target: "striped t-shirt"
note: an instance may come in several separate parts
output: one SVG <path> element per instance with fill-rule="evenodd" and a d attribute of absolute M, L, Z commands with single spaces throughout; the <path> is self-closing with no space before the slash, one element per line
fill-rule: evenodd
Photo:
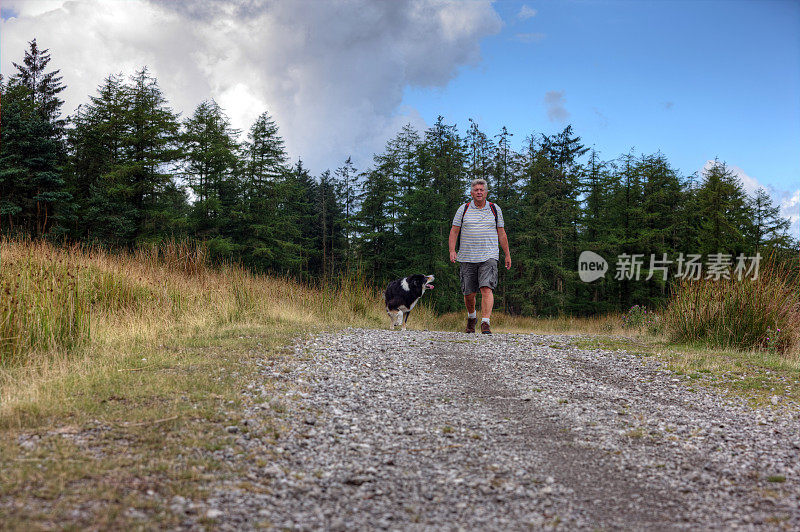
<path fill-rule="evenodd" d="M 457 257 L 458 262 L 483 262 L 491 258 L 499 260 L 497 227 L 505 227 L 502 212 L 498 205 L 494 203 L 497 213 L 497 224 L 495 224 L 494 214 L 487 200 L 482 208 L 477 208 L 472 200 L 464 217 L 462 227 L 462 215 L 466 204 L 461 205 L 457 211 L 451 225 L 461 226 L 460 235 L 460 245 Z"/>

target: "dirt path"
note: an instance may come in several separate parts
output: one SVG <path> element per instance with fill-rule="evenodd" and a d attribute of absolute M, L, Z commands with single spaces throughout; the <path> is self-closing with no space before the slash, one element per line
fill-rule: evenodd
<path fill-rule="evenodd" d="M 213 486 L 200 516 L 221 528 L 273 527 L 295 529 L 445 529 L 500 530 L 535 529 L 800 529 L 800 419 L 795 409 L 754 410 L 709 388 L 695 386 L 653 363 L 630 353 L 580 349 L 567 336 L 503 335 L 468 337 L 457 333 L 349 329 L 340 333 L 323 335 L 294 346 L 298 356 L 263 369 L 263 375 L 283 380 L 291 391 L 281 396 L 255 382 L 246 388 L 249 407 L 244 416 L 256 427 L 265 408 L 280 410 L 287 424 L 276 448 L 242 434 L 235 444 L 247 451 L 247 483 L 226 482 Z M 197 527 L 196 512 L 188 514 L 184 526 Z"/>

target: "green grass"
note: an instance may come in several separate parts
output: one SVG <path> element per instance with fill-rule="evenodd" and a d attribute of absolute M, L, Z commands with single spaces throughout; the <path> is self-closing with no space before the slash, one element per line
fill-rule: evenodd
<path fill-rule="evenodd" d="M 745 398 L 754 406 L 769 406 L 774 396 L 800 403 L 800 359 L 762 350 L 745 350 L 712 348 L 699 344 L 677 344 L 662 338 L 643 335 L 636 337 L 621 337 L 599 336 L 575 339 L 573 344 L 582 349 L 620 350 L 646 358 L 650 358 L 664 362 L 670 370 L 689 381 L 721 389 L 725 392 Z"/>

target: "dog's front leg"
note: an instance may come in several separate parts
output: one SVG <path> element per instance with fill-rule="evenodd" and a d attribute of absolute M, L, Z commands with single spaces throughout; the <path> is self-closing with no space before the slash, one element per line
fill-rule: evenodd
<path fill-rule="evenodd" d="M 404 311 L 403 314 L 403 319 L 402 330 L 405 331 L 406 329 L 406 324 L 410 311 Z"/>

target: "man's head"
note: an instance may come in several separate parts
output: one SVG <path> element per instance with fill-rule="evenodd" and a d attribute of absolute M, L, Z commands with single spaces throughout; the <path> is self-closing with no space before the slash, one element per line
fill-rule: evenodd
<path fill-rule="evenodd" d="M 488 188 L 486 180 L 482 179 L 476 179 L 472 181 L 471 192 L 471 196 L 476 203 L 481 204 L 486 200 L 488 192 Z"/>

